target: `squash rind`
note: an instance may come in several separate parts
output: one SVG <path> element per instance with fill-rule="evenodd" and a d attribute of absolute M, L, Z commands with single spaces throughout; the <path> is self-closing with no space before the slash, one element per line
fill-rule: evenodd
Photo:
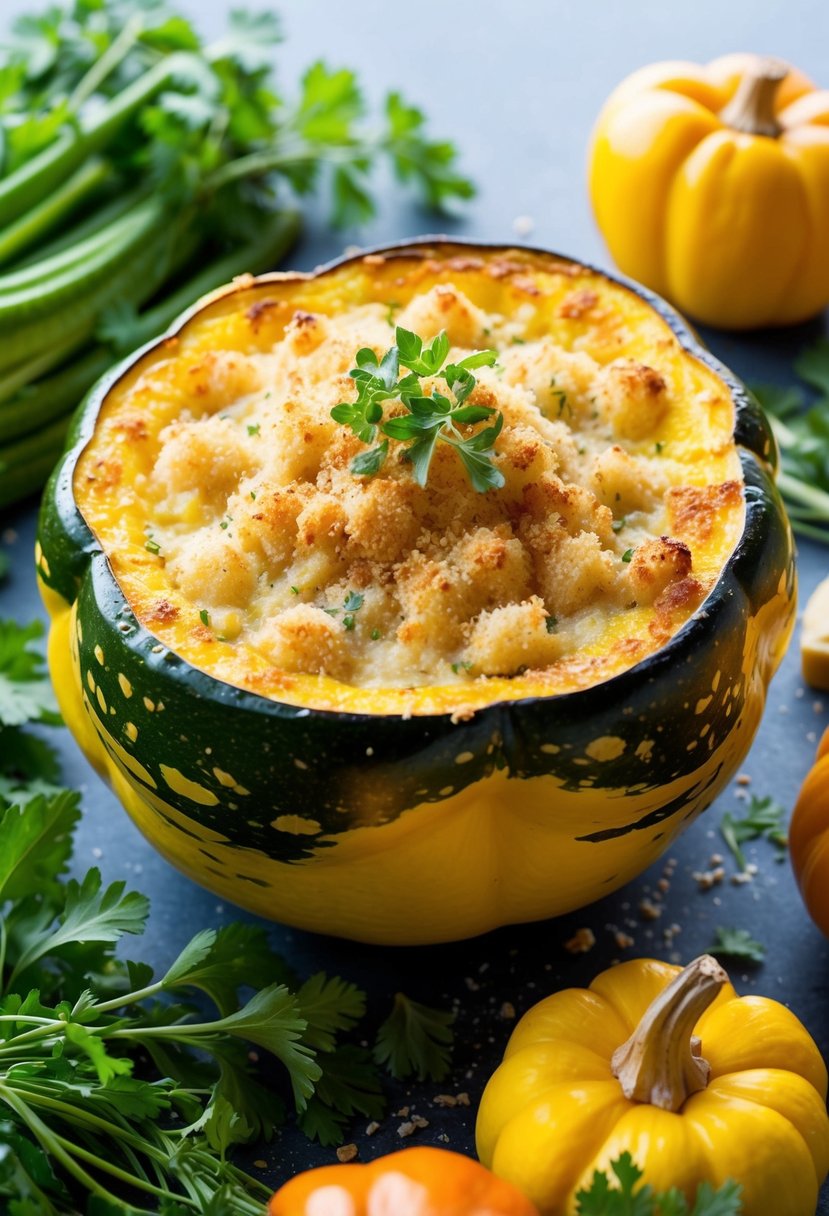
<path fill-rule="evenodd" d="M 795 579 L 791 535 L 770 471 L 776 454 L 770 430 L 755 402 L 695 339 L 673 311 L 649 291 L 625 283 L 661 314 L 687 351 L 716 370 L 732 392 L 746 488 L 746 519 L 741 539 L 711 595 L 666 646 L 613 679 L 575 693 L 489 704 L 464 721 L 447 714 L 400 716 L 310 710 L 278 702 L 221 682 L 166 649 L 138 623 L 73 499 L 73 472 L 108 390 L 155 342 L 112 370 L 89 394 L 73 425 L 69 448 L 47 489 L 41 516 L 39 573 L 56 623 L 76 603 L 62 627 L 74 657 L 55 677 L 63 710 L 92 760 L 114 781 L 133 816 L 167 856 L 200 881 L 246 907 L 297 924 L 370 940 L 431 941 L 470 935 L 509 921 L 554 914 L 593 900 L 646 866 L 690 818 L 709 805 L 745 755 L 762 711 L 765 689 L 783 653 L 793 622 Z M 471 804 L 480 805 L 481 840 L 470 841 L 458 897 L 431 888 L 420 861 L 398 871 L 416 915 L 392 916 L 382 906 L 389 873 L 387 849 L 402 849 L 426 811 L 464 814 Z M 330 917 L 320 909 L 312 881 L 306 904 L 297 872 L 309 873 L 320 860 L 336 865 L 345 841 L 357 833 L 372 840 L 345 859 L 331 889 L 347 891 L 359 871 L 360 892 Z M 485 822 L 490 813 L 499 833 L 511 817 L 514 790 L 526 804 L 526 835 L 495 857 Z M 514 877 L 521 898 L 509 899 L 510 874 L 525 851 L 536 852 L 548 874 L 526 892 L 526 876 Z M 550 880 L 570 848 L 580 858 L 578 892 Z M 622 753 L 609 763 L 585 751 L 592 739 L 621 739 Z M 429 256 L 439 238 L 426 238 L 418 245 L 377 251 L 388 256 Z M 377 850 L 376 875 L 363 877 L 364 858 Z M 199 314 L 198 304 L 172 331 Z M 452 239 L 450 247 L 482 249 Z"/>

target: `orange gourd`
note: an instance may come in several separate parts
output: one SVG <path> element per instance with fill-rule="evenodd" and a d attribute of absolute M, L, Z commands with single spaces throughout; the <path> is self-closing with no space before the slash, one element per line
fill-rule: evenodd
<path fill-rule="evenodd" d="M 510 1183 L 498 1178 L 476 1161 L 451 1151 L 425 1146 L 402 1150 L 366 1164 L 333 1165 L 308 1171 L 294 1177 L 277 1192 L 270 1201 L 269 1216 L 365 1216 L 370 1212 L 392 1213 L 396 1216 L 538 1216 L 537 1209 Z"/>
<path fill-rule="evenodd" d="M 825 935 L 829 936 L 829 728 L 826 729 L 819 746 L 815 763 L 805 778 L 793 812 L 789 832 L 789 848 L 791 861 L 803 899 L 811 917 Z"/>

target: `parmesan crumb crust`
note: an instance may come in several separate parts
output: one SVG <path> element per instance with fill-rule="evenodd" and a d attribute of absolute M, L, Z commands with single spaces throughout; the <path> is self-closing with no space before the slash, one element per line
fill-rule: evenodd
<path fill-rule="evenodd" d="M 707 368 L 696 386 L 675 372 L 679 345 L 666 339 L 663 366 L 637 358 L 625 341 L 618 356 L 589 340 L 617 323 L 605 297 L 577 282 L 545 291 L 544 277 L 512 276 L 511 291 L 523 302 L 505 312 L 473 289 L 481 275 L 461 265 L 441 283 L 411 292 L 403 305 L 368 300 L 329 310 L 258 298 L 241 319 L 252 335 L 249 349 L 173 348 L 143 370 L 103 418 L 79 468 L 81 506 L 105 543 L 119 540 L 119 526 L 94 508 L 124 480 L 124 442 L 138 452 L 129 508 L 143 517 L 140 568 L 154 571 L 144 609 L 152 630 L 177 649 L 185 628 L 203 654 L 236 647 L 257 658 L 249 683 L 258 690 L 283 695 L 293 676 L 323 677 L 357 688 L 459 687 L 530 675 L 555 690 L 593 682 L 638 660 L 669 638 L 709 592 L 739 533 L 743 517 L 742 487 L 729 429 L 732 411 Z M 495 463 L 506 481 L 502 489 L 476 493 L 452 447 L 438 444 L 426 487 L 416 485 L 402 445 L 391 440 L 389 458 L 375 478 L 353 476 L 349 464 L 366 446 L 329 415 L 333 406 L 356 395 L 348 372 L 362 346 L 382 355 L 393 342 L 396 324 L 429 339 L 445 329 L 453 362 L 483 347 L 499 351 L 496 367 L 478 369 L 472 401 L 504 414 Z M 727 476 L 708 484 L 682 414 L 692 403 L 698 419 L 707 417 Z M 547 294 L 557 329 L 554 335 L 538 323 Z M 119 557 L 130 567 L 128 542 Z"/>

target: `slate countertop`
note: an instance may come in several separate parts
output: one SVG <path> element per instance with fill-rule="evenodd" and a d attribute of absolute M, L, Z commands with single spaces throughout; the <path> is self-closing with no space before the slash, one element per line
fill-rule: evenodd
<path fill-rule="evenodd" d="M 314 57 L 356 68 L 372 100 L 396 85 L 431 114 L 433 132 L 453 137 L 464 152 L 464 168 L 480 183 L 480 195 L 456 220 L 438 221 L 399 199 L 391 182 L 381 181 L 378 220 L 360 231 L 332 232 L 322 209 L 312 209 L 305 238 L 286 264 L 305 270 L 338 254 L 346 244 L 376 244 L 439 229 L 472 238 L 504 242 L 520 239 L 607 266 L 609 262 L 590 218 L 584 184 L 584 156 L 590 126 L 604 97 L 622 77 L 639 65 L 666 57 L 705 60 L 737 48 L 774 52 L 829 85 L 829 11 L 822 0 L 794 4 L 757 0 L 677 6 L 642 0 L 623 5 L 565 5 L 539 0 L 429 1 L 408 7 L 371 0 L 295 2 L 283 5 L 287 44 L 276 52 L 285 88 Z M 771 689 L 763 724 L 742 771 L 751 779 L 749 786 L 731 785 L 670 851 L 677 863 L 657 920 L 645 919 L 639 904 L 654 899 L 664 860 L 614 896 L 561 920 L 497 931 L 472 942 L 421 949 L 370 948 L 272 926 L 272 942 L 301 974 L 324 968 L 363 984 L 379 1017 L 397 989 L 429 1004 L 458 1007 L 457 1045 L 451 1078 L 439 1085 L 397 1086 L 389 1110 L 406 1105 L 429 1121 L 416 1140 L 471 1151 L 476 1102 L 517 1016 L 551 990 L 586 983 L 613 959 L 643 953 L 684 963 L 711 945 L 717 925 L 746 928 L 767 947 L 766 964 L 732 976 L 740 991 L 762 993 L 789 1003 L 829 1060 L 829 946 L 805 915 L 788 864 L 776 864 L 773 847 L 763 842 L 746 848 L 759 870 L 753 882 L 734 886 L 732 865 L 718 830 L 723 812 L 739 810 L 746 789 L 791 806 L 829 716 L 829 701 L 801 683 L 797 635 Z M 182 877 L 151 850 L 65 735 L 61 742 L 65 780 L 84 789 L 85 814 L 78 837 L 77 866 L 101 865 L 105 881 L 124 878 L 150 895 L 153 909 L 147 934 L 133 953 L 161 969 L 195 931 L 242 915 Z M 793 330 L 738 336 L 705 331 L 704 338 L 716 355 L 748 382 L 789 382 L 796 352 L 827 329 L 827 316 Z M 31 564 L 36 508 L 33 502 L 3 514 L 0 531 L 14 555 L 11 577 L 0 587 L 0 616 L 42 617 Z M 303 1167 L 333 1160 L 333 1154 L 290 1132 L 254 1155 L 267 1159 L 274 1182 Z M 829 569 L 829 550 L 807 541 L 799 546 L 800 603 Z M 389 1116 L 370 1142 L 358 1122 L 352 1132 L 363 1159 L 399 1147 L 399 1119 Z M 707 869 L 713 853 L 726 854 L 727 879 L 703 893 L 692 875 Z M 222 3 L 185 3 L 207 33 L 220 30 Z M 563 945 L 581 927 L 591 927 L 597 942 L 588 954 L 571 956 Z M 438 1092 L 469 1093 L 470 1107 L 440 1108 L 431 1101 Z M 633 937 L 634 945 L 621 952 L 615 932 Z M 12 0 L 3 17 L 25 9 L 22 0 Z M 829 1213 L 829 1191 L 818 1210 Z"/>

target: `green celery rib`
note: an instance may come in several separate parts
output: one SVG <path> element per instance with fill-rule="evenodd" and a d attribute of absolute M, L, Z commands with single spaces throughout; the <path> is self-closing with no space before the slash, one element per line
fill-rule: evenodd
<path fill-rule="evenodd" d="M 184 52 L 175 52 L 161 61 L 128 86 L 102 109 L 94 120 L 80 130 L 66 130 L 48 147 L 27 161 L 0 183 L 0 227 L 13 223 L 23 214 L 46 198 L 89 157 L 105 148 L 126 122 L 174 76 L 186 74 L 195 62 L 194 57 Z"/>
<path fill-rule="evenodd" d="M 18 257 L 53 228 L 96 190 L 103 186 L 112 175 L 112 171 L 106 162 L 96 156 L 85 164 L 45 200 L 30 210 L 0 233 L 0 264 L 8 262 Z"/>
<path fill-rule="evenodd" d="M 36 282 L 5 289 L 0 278 L 0 332 L 11 334 L 23 323 L 48 315 L 73 298 L 83 297 L 121 265 L 125 256 L 145 242 L 167 220 L 162 202 L 150 200 L 129 217 L 119 239 L 107 242 L 77 263 L 72 263 Z"/>
<path fill-rule="evenodd" d="M 10 444 L 0 446 L 0 508 L 7 506 L 35 491 L 45 482 L 61 453 L 69 423 L 69 416 L 64 416 L 45 428 Z"/>
<path fill-rule="evenodd" d="M 121 219 L 149 197 L 149 190 L 143 186 L 128 192 L 121 191 L 98 209 L 78 221 L 64 232 L 28 255 L 16 260 L 11 270 L 5 273 L 17 273 L 28 270 L 53 257 L 75 247 L 82 241 L 99 234 L 116 220 Z"/>
<path fill-rule="evenodd" d="M 6 444 L 38 429 L 57 418 L 73 411 L 90 387 L 112 364 L 114 358 L 107 347 L 95 346 L 55 373 L 32 384 L 13 399 L 0 404 L 0 445 Z"/>
<path fill-rule="evenodd" d="M 15 293 L 28 292 L 34 296 L 43 284 L 53 282 L 57 275 L 76 268 L 82 270 L 84 264 L 95 258 L 104 250 L 123 247 L 124 243 L 135 231 L 138 221 L 134 213 L 121 217 L 97 232 L 49 257 L 45 257 L 30 266 L 12 270 L 0 275 L 0 302 L 6 297 Z"/>
<path fill-rule="evenodd" d="M 38 382 L 0 406 L 0 461 L 8 464 L 8 470 L 0 473 L 0 506 L 6 505 L 31 492 L 45 480 L 59 456 L 67 422 L 63 415 L 73 410 L 88 389 L 113 362 L 112 352 L 104 346 L 95 346 L 54 375 Z M 141 344 L 162 332 L 186 308 L 204 294 L 243 272 L 259 273 L 273 268 L 295 242 L 300 231 L 301 219 L 297 211 L 276 212 L 264 222 L 262 230 L 254 240 L 229 252 L 208 265 L 153 307 L 139 316 L 133 336 Z M 180 256 L 187 256 L 186 244 L 176 240 L 175 245 Z M 146 284 L 144 298 L 153 292 L 153 284 Z"/>
<path fill-rule="evenodd" d="M 0 412 L 3 408 L 3 403 L 8 401 L 32 384 L 61 364 L 83 343 L 83 338 L 79 338 L 72 332 L 65 334 L 65 341 L 56 344 L 23 363 L 13 367 L 7 375 L 0 380 Z"/>
<path fill-rule="evenodd" d="M 235 276 L 246 272 L 257 274 L 273 268 L 296 242 L 301 229 L 301 217 L 298 211 L 288 210 L 276 213 L 263 222 L 263 229 L 254 240 L 230 251 L 203 269 L 138 318 L 131 337 L 136 348 L 163 332 L 184 310 L 196 302 L 200 297 L 230 281 Z"/>

